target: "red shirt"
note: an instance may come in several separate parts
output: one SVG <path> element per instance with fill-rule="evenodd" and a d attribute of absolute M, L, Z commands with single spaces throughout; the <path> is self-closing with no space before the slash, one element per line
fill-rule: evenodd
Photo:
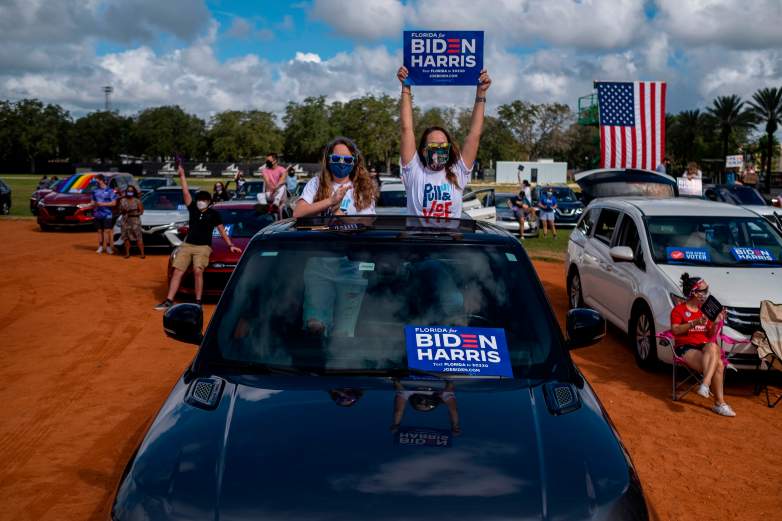
<path fill-rule="evenodd" d="M 685 334 L 675 335 L 675 344 L 677 347 L 683 345 L 699 345 L 707 343 L 711 341 L 707 336 L 707 331 L 713 324 L 707 319 L 705 323 L 701 325 L 695 325 Z M 704 316 L 700 309 L 693 311 L 687 308 L 686 303 L 682 303 L 675 306 L 671 312 L 671 325 L 683 324 L 694 321 Z"/>

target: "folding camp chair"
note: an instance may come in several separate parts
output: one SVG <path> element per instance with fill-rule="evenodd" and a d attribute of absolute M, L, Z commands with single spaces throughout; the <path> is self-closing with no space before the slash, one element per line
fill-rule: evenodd
<path fill-rule="evenodd" d="M 703 380 L 702 375 L 689 366 L 684 358 L 676 354 L 674 336 L 671 330 L 667 330 L 656 335 L 660 344 L 669 348 L 672 356 L 672 400 L 676 401 L 682 398 L 694 388 L 702 384 Z M 712 340 L 720 346 L 720 352 L 723 365 L 734 369 L 730 363 L 729 357 L 724 348 L 725 344 L 735 345 L 739 342 L 728 336 L 723 334 L 723 327 L 724 323 L 721 320 L 718 324 L 715 336 Z M 677 383 L 677 369 L 683 367 L 687 373 L 686 377 Z"/>
<path fill-rule="evenodd" d="M 767 300 L 761 303 L 760 310 L 760 321 L 763 331 L 753 334 L 752 343 L 756 346 L 759 359 L 766 369 L 763 373 L 763 381 L 756 384 L 755 393 L 760 394 L 764 389 L 768 407 L 773 409 L 782 399 L 782 394 L 772 403 L 769 393 L 768 384 L 770 372 L 775 368 L 779 370 L 782 365 L 782 304 L 775 304 Z"/>

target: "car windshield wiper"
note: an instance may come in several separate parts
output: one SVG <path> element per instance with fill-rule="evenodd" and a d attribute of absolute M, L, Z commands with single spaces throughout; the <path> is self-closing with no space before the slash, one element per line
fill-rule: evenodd
<path fill-rule="evenodd" d="M 275 374 L 276 375 L 296 375 L 317 376 L 320 374 L 320 370 L 313 368 L 290 366 L 285 365 L 251 362 L 222 361 L 220 362 L 213 362 L 212 365 L 233 371 L 247 373 Z"/>

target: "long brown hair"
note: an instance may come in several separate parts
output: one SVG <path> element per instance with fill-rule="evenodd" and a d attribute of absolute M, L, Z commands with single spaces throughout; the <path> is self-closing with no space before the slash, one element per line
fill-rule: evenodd
<path fill-rule="evenodd" d="M 351 182 L 353 186 L 354 204 L 357 210 L 362 210 L 374 203 L 378 196 L 377 187 L 370 177 L 362 154 L 353 141 L 345 137 L 336 137 L 324 147 L 321 162 L 321 170 L 319 174 L 319 187 L 314 201 L 320 201 L 331 197 L 333 184 L 332 175 L 328 169 L 328 156 L 333 153 L 334 148 L 339 144 L 345 145 L 350 151 L 354 158 L 354 167 L 349 176 Z"/>
<path fill-rule="evenodd" d="M 450 151 L 448 160 L 445 166 L 447 181 L 461 191 L 462 187 L 458 183 L 457 177 L 453 170 L 454 166 L 461 160 L 461 152 L 457 144 L 452 138 L 450 134 L 445 128 L 438 126 L 432 126 L 425 129 L 421 136 L 418 147 L 417 153 L 422 164 L 426 167 L 426 159 L 424 151 L 428 142 L 429 134 L 435 131 L 441 131 L 446 137 L 447 141 L 450 145 Z"/>

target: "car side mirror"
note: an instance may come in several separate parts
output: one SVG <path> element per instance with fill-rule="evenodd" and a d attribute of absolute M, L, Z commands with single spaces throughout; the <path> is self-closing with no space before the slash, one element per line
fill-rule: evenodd
<path fill-rule="evenodd" d="M 632 262 L 634 259 L 634 254 L 631 248 L 627 246 L 616 246 L 611 248 L 609 252 L 612 259 L 617 262 Z"/>
<path fill-rule="evenodd" d="M 189 303 L 175 305 L 168 309 L 163 316 L 163 327 L 166 335 L 174 339 L 182 342 L 200 345 L 203 337 L 202 333 L 203 325 L 203 312 L 200 305 Z"/>
<path fill-rule="evenodd" d="M 596 311 L 585 308 L 575 308 L 568 312 L 566 320 L 566 327 L 568 339 L 568 348 L 572 349 L 592 345 L 601 340 L 606 335 L 606 323 L 604 318 Z"/>

